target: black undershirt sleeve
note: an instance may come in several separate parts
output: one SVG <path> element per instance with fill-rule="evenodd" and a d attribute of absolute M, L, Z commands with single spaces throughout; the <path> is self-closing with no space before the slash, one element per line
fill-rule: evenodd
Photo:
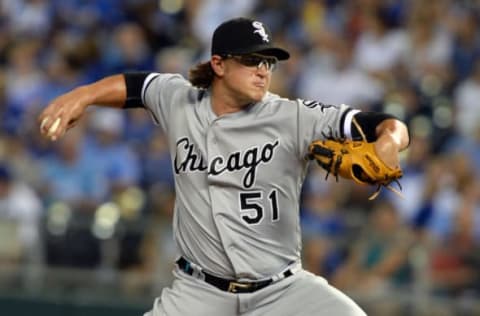
<path fill-rule="evenodd" d="M 141 96 L 143 84 L 146 78 L 151 72 L 127 72 L 123 74 L 125 81 L 127 93 L 127 97 L 125 103 L 124 108 L 135 108 L 144 107 L 142 100 L 142 96 Z"/>
<path fill-rule="evenodd" d="M 356 114 L 355 113 L 354 117 L 357 122 L 360 126 L 367 139 L 368 142 L 372 142 L 376 140 L 377 136 L 376 135 L 376 127 L 383 121 L 387 119 L 397 119 L 396 117 L 390 114 L 378 112 L 360 112 Z M 362 138 L 355 124 L 352 122 L 351 130 L 352 132 L 352 138 L 355 140 L 361 140 Z"/>

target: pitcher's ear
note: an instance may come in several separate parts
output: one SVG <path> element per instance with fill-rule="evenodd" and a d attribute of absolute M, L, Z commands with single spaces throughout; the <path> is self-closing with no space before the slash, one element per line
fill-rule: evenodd
<path fill-rule="evenodd" d="M 211 58 L 210 62 L 212 69 L 217 76 L 223 76 L 224 72 L 224 60 L 221 56 L 217 55 L 213 55 Z"/>

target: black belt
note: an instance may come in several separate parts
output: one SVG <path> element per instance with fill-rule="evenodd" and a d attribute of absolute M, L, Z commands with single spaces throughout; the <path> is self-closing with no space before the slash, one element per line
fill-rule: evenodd
<path fill-rule="evenodd" d="M 223 279 L 202 271 L 206 282 L 224 291 L 235 293 L 249 293 L 254 292 L 263 288 L 269 285 L 273 282 L 273 279 L 270 279 L 257 282 L 238 282 L 235 280 Z M 193 275 L 194 271 L 191 265 L 187 260 L 182 257 L 175 262 L 181 270 L 189 275 Z M 294 274 L 291 270 L 286 270 L 288 271 L 283 272 L 283 277 L 285 278 Z"/>

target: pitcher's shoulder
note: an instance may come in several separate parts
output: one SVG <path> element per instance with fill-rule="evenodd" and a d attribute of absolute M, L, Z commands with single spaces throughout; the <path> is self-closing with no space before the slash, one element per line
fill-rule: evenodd
<path fill-rule="evenodd" d="M 263 102 L 266 104 L 277 106 L 280 105 L 287 105 L 299 107 L 304 107 L 308 109 L 318 109 L 323 110 L 331 108 L 334 109 L 339 109 L 347 105 L 335 105 L 329 104 L 316 100 L 312 100 L 299 98 L 291 99 L 279 96 L 279 95 L 270 92 L 265 95 Z"/>
<path fill-rule="evenodd" d="M 201 101 L 206 95 L 206 90 L 193 86 L 189 80 L 179 74 L 160 74 L 159 79 L 164 82 L 163 92 L 178 95 L 183 95 L 187 99 L 189 103 L 195 103 Z"/>
<path fill-rule="evenodd" d="M 269 92 L 267 92 L 267 93 L 264 98 L 263 97 L 262 103 L 268 106 L 278 106 L 289 105 L 291 106 L 296 104 L 298 100 L 294 100 L 284 97 L 282 97 L 276 94 Z"/>

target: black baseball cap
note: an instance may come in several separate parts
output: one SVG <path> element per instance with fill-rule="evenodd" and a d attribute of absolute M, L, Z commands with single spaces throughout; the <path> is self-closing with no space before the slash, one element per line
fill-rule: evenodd
<path fill-rule="evenodd" d="M 279 60 L 286 60 L 291 56 L 288 52 L 281 48 L 273 46 L 271 33 L 268 29 L 262 22 L 246 18 L 237 18 L 227 21 L 219 25 L 213 33 L 211 52 L 212 55 L 224 55 L 228 54 L 235 55 L 240 55 L 252 53 L 258 53 L 276 57 Z"/>

